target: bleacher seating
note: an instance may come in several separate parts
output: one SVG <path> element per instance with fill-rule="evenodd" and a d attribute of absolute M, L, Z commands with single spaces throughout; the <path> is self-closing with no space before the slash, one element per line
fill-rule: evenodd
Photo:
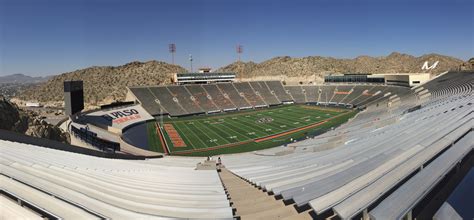
<path fill-rule="evenodd" d="M 185 85 L 186 89 L 190 92 L 195 99 L 195 103 L 196 103 L 204 110 L 208 112 L 217 111 L 221 110 L 220 109 L 220 108 L 216 106 L 212 99 L 212 96 L 209 95 L 201 86 L 202 85 Z"/>
<path fill-rule="evenodd" d="M 243 96 L 241 96 L 232 83 L 219 83 L 221 84 L 217 84 L 217 86 L 228 99 L 230 99 L 233 104 L 238 108 L 251 108 L 252 106 L 247 102 Z"/>
<path fill-rule="evenodd" d="M 205 158 L 179 157 L 167 157 L 159 159 L 137 160 L 109 159 L 47 148 L 19 142 L 0 140 L 0 180 L 3 194 L 10 197 L 1 197 L 3 211 L 0 217 L 13 215 L 35 218 L 34 214 L 19 206 L 35 207 L 53 218 L 76 219 L 142 219 L 146 218 L 167 219 L 236 219 L 227 194 L 232 193 L 237 206 L 242 208 L 235 213 L 244 213 L 242 217 L 268 219 L 278 218 L 280 213 L 288 217 L 303 217 L 291 208 L 308 209 L 317 218 L 325 217 L 347 219 L 362 216 L 374 219 L 400 219 L 411 214 L 419 202 L 423 200 L 474 147 L 473 119 L 472 106 L 474 102 L 474 75 L 470 73 L 457 73 L 453 75 L 442 75 L 437 80 L 421 85 L 434 95 L 429 99 L 419 100 L 413 90 L 406 90 L 399 87 L 371 86 L 367 88 L 361 87 L 358 92 L 367 91 L 370 95 L 354 95 L 355 103 L 366 103 L 367 107 L 347 123 L 314 138 L 280 147 L 253 152 L 220 156 L 225 167 L 224 174 L 220 176 L 216 170 L 196 170 L 196 164 Z M 302 101 L 303 94 L 299 85 L 286 88 Z M 213 88 L 221 91 L 216 85 L 203 85 L 207 93 Z M 321 86 L 321 91 L 333 92 L 335 87 Z M 388 103 L 396 99 L 399 104 L 389 107 Z M 10 198 L 14 198 L 23 202 L 12 204 Z M 227 191 L 221 182 L 226 180 Z M 239 195 L 240 190 L 244 190 L 245 194 Z M 449 85 L 439 84 L 441 80 Z M 261 206 L 269 210 L 260 210 Z"/>
<path fill-rule="evenodd" d="M 303 89 L 306 97 L 307 102 L 310 103 L 317 103 L 319 98 L 319 90 L 320 86 L 302 86 Z"/>
<path fill-rule="evenodd" d="M 128 89 L 130 89 L 140 102 L 140 103 L 151 115 L 155 115 L 169 113 L 158 103 L 161 102 L 150 90 L 150 88 L 146 87 L 131 87 Z"/>
<path fill-rule="evenodd" d="M 331 101 L 331 100 L 334 95 L 334 93 L 336 86 L 321 85 L 320 87 L 319 85 L 319 97 L 318 101 L 319 103 L 323 103 L 326 105 L 328 105 Z"/>
<path fill-rule="evenodd" d="M 168 89 L 172 95 L 173 96 L 178 100 L 179 100 L 179 103 L 188 113 L 193 114 L 197 114 L 205 112 L 201 107 L 196 101 L 196 98 L 183 86 L 167 86 Z"/>
<path fill-rule="evenodd" d="M 264 81 L 269 89 L 275 94 L 279 101 L 284 102 L 288 102 L 293 101 L 292 97 L 290 96 L 283 86 L 281 82 L 282 81 Z"/>
<path fill-rule="evenodd" d="M 216 170 L 195 170 L 195 164 L 175 166 L 167 160 L 155 159 L 144 161 L 131 161 L 101 158 L 40 147 L 14 142 L 0 140 L 1 158 L 0 162 L 2 190 L 15 195 L 28 202 L 34 203 L 49 212 L 61 218 L 81 219 L 100 218 L 125 219 L 151 218 L 164 219 L 176 218 L 199 219 L 233 219 L 232 210 Z M 197 161 L 191 157 L 189 161 Z M 38 198 L 48 198 L 42 201 Z"/>
<path fill-rule="evenodd" d="M 217 85 L 218 84 L 208 84 L 206 85 L 202 85 L 205 90 L 206 90 L 208 94 L 210 94 L 213 98 L 214 103 L 223 110 L 230 109 L 237 109 L 238 105 L 234 104 L 234 103 L 230 97 L 225 94 L 223 94 Z"/>
<path fill-rule="evenodd" d="M 257 81 L 253 82 L 225 83 L 193 85 L 173 86 L 141 87 L 131 87 L 130 90 L 146 110 L 152 115 L 168 114 L 172 116 L 180 116 L 193 114 L 210 113 L 232 110 L 246 109 L 250 108 L 281 104 L 284 102 L 293 102 L 299 104 L 306 104 L 304 103 L 347 107 L 357 107 L 370 105 L 372 102 L 384 100 L 385 99 L 401 97 L 407 95 L 413 95 L 415 92 L 406 87 L 392 86 L 384 86 L 380 85 L 376 86 L 358 85 L 317 85 L 295 86 L 283 86 L 281 82 L 277 81 Z M 469 87 L 469 83 L 465 83 L 465 87 Z"/>
<path fill-rule="evenodd" d="M 179 102 L 179 101 L 176 97 L 172 95 L 168 88 L 164 86 L 159 86 L 161 87 L 151 87 L 149 88 L 153 96 L 158 98 L 157 99 L 159 100 L 162 107 L 167 110 L 168 113 L 173 116 L 184 115 L 190 114 L 191 113 L 187 112 Z"/>
<path fill-rule="evenodd" d="M 243 95 L 250 105 L 254 107 L 265 106 L 267 105 L 261 97 L 261 96 L 254 91 L 248 82 L 241 82 L 239 83 L 235 83 L 233 84 L 238 92 Z"/>
<path fill-rule="evenodd" d="M 334 91 L 334 94 L 331 99 L 330 102 L 339 103 L 345 103 L 344 100 L 353 92 L 353 88 L 356 86 L 348 86 L 340 85 L 336 87 Z"/>
<path fill-rule="evenodd" d="M 222 160 L 228 170 L 257 186 L 300 207 L 310 206 L 315 213 L 319 215 L 329 211 L 343 219 L 348 219 L 364 213 L 376 219 L 402 219 L 446 174 L 451 168 L 473 149 L 473 120 L 472 109 L 465 108 L 473 103 L 473 76 L 465 74 L 455 85 L 445 86 L 448 91 L 438 91 L 440 97 L 421 103 L 422 108 L 408 113 L 404 110 L 414 106 L 413 95 L 409 90 L 394 87 L 374 86 L 369 92 L 381 91 L 380 94 L 359 100 L 368 104 L 368 108 L 347 124 L 317 137 L 293 144 L 293 153 L 277 156 L 279 152 L 287 149 L 278 148 L 237 155 L 224 155 Z M 387 103 L 390 99 L 383 96 L 388 93 L 399 93 L 401 104 L 388 111 Z M 381 198 L 386 198 L 379 204 L 373 207 L 374 203 Z M 410 179 L 400 186 L 400 181 L 406 178 Z M 326 91 L 332 91 L 327 86 Z M 388 197 L 381 197 L 388 193 Z"/>
<path fill-rule="evenodd" d="M 265 82 L 261 82 L 253 81 L 255 82 L 250 82 L 250 85 L 254 91 L 256 91 L 265 102 L 266 104 L 271 105 L 276 105 L 281 104 L 281 101 L 277 99 L 277 98 L 269 89 L 266 85 Z"/>
<path fill-rule="evenodd" d="M 298 104 L 302 104 L 307 103 L 305 92 L 304 92 L 302 87 L 300 86 L 286 86 L 285 89 L 287 89 L 289 93 L 290 93 L 293 98 L 294 102 Z"/>

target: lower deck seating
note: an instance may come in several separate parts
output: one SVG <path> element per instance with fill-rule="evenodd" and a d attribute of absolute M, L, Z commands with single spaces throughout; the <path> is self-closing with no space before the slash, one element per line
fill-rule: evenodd
<path fill-rule="evenodd" d="M 208 112 L 213 111 L 218 111 L 221 109 L 220 108 L 216 106 L 212 99 L 212 96 L 209 95 L 201 86 L 202 85 L 185 85 L 186 88 L 191 94 L 194 98 L 194 102 L 199 105 L 202 109 Z"/>
<path fill-rule="evenodd" d="M 250 82 L 250 85 L 255 92 L 259 94 L 261 98 L 265 101 L 266 104 L 271 105 L 276 105 L 281 104 L 281 101 L 277 99 L 277 98 L 274 93 L 271 92 L 265 83 L 266 82 Z"/>
<path fill-rule="evenodd" d="M 334 93 L 330 101 L 330 102 L 337 103 L 345 103 L 344 100 L 353 92 L 353 88 L 356 86 L 347 86 L 341 85 L 343 86 L 337 86 L 334 91 Z"/>
<path fill-rule="evenodd" d="M 264 101 L 259 94 L 255 93 L 255 92 L 252 88 L 248 82 L 242 82 L 238 83 L 234 83 L 234 85 L 238 92 L 248 101 L 250 105 L 254 107 L 257 106 L 265 106 L 268 104 L 264 102 Z"/>
<path fill-rule="evenodd" d="M 293 101 L 292 97 L 290 96 L 283 86 L 281 81 L 267 81 L 263 82 L 266 83 L 267 87 L 277 96 L 278 100 L 282 102 L 286 102 Z"/>
<path fill-rule="evenodd" d="M 287 86 L 284 88 L 288 90 L 288 91 L 291 95 L 292 96 L 295 103 L 302 104 L 307 103 L 306 96 L 304 92 L 302 87 L 300 86 Z"/>
<path fill-rule="evenodd" d="M 278 81 L 256 81 L 252 82 L 225 83 L 197 85 L 175 86 L 147 87 L 131 87 L 130 90 L 145 108 L 148 111 L 153 115 L 162 114 L 169 114 L 172 116 L 177 116 L 227 110 L 243 109 L 264 106 L 281 104 L 283 102 L 308 103 L 324 105 L 329 105 L 349 107 L 365 107 L 373 103 L 388 100 L 391 104 L 395 103 L 399 105 L 400 97 L 412 96 L 412 100 L 417 99 L 415 93 L 417 92 L 407 87 L 379 85 L 359 85 L 355 84 L 345 85 L 317 85 L 295 86 L 284 86 Z M 453 79 L 453 83 L 459 82 L 463 86 L 444 86 L 445 90 L 439 90 L 429 84 L 427 85 L 435 95 L 432 97 L 453 94 L 457 92 L 470 90 L 474 85 L 473 80 L 461 81 Z M 443 81 L 442 78 L 437 81 Z"/>
<path fill-rule="evenodd" d="M 165 109 L 166 109 L 169 114 L 173 116 L 183 115 L 190 114 L 189 112 L 185 110 L 181 104 L 180 104 L 178 99 L 174 96 L 171 93 L 167 88 L 168 87 L 149 87 L 149 88 L 151 92 L 154 97 L 157 97 L 157 101 L 159 101 L 159 104 Z"/>
<path fill-rule="evenodd" d="M 222 84 L 217 84 L 217 87 L 221 90 L 225 97 L 226 97 L 234 104 L 236 108 L 242 108 L 251 107 L 251 105 L 247 102 L 243 96 L 241 96 L 232 83 L 220 83 Z"/>
<path fill-rule="evenodd" d="M 223 94 L 216 84 L 210 84 L 206 85 L 202 85 L 202 86 L 205 90 L 211 96 L 213 101 L 220 109 L 224 110 L 229 109 L 233 109 L 237 108 L 237 107 L 229 97 L 225 94 Z"/>
<path fill-rule="evenodd" d="M 302 86 L 304 92 L 306 97 L 306 101 L 309 103 L 314 103 L 319 102 L 320 96 L 320 86 Z"/>
<path fill-rule="evenodd" d="M 148 87 L 132 87 L 128 89 L 130 89 L 140 102 L 140 103 L 145 109 L 148 112 L 152 115 L 155 115 L 169 113 L 157 102 L 160 102 L 157 97 L 155 97 Z"/>
<path fill-rule="evenodd" d="M 168 91 L 169 90 L 173 97 L 175 97 L 178 101 L 178 102 L 188 113 L 192 114 L 196 114 L 205 112 L 201 106 L 199 104 L 194 96 L 183 86 L 167 86 Z"/>

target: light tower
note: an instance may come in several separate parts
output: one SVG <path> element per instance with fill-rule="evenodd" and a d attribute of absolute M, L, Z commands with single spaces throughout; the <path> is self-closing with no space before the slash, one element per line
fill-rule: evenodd
<path fill-rule="evenodd" d="M 189 54 L 189 58 L 190 64 L 191 74 L 193 71 L 192 61 L 193 62 L 192 54 Z"/>
<path fill-rule="evenodd" d="M 169 44 L 169 52 L 171 53 L 172 59 L 172 63 L 174 66 L 174 55 L 176 51 L 176 45 L 174 43 L 170 43 L 172 44 Z"/>
<path fill-rule="evenodd" d="M 240 63 L 241 59 L 241 55 L 243 52 L 243 46 L 239 44 L 238 44 L 236 48 L 236 51 L 238 55 L 238 60 Z"/>

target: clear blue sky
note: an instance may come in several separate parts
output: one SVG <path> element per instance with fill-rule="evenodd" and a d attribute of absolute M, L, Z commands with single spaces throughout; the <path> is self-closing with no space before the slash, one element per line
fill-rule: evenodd
<path fill-rule="evenodd" d="M 188 55 L 193 54 L 195 67 L 208 66 L 215 68 L 228 64 L 236 60 L 235 46 L 240 43 L 245 47 L 241 60 L 260 62 L 273 57 L 286 55 L 300 57 L 316 55 L 349 58 L 361 55 L 384 56 L 393 51 L 397 51 L 418 56 L 427 53 L 441 53 L 466 60 L 474 55 L 474 1 L 470 0 L 320 0 L 253 1 L 215 0 L 126 0 L 119 1 L 103 0 L 0 0 L 0 75 L 23 73 L 31 75 L 45 75 L 56 74 L 95 65 L 120 65 L 134 60 L 145 61 L 154 59 L 171 62 L 171 57 L 168 52 L 168 44 L 173 42 L 177 45 L 176 63 L 189 68 Z"/>

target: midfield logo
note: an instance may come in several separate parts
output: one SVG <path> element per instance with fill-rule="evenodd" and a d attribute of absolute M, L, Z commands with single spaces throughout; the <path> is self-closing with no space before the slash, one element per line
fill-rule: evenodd
<path fill-rule="evenodd" d="M 435 69 L 437 66 L 439 62 L 440 61 L 437 61 L 430 66 L 428 65 L 428 61 L 425 61 L 421 69 L 424 70 L 428 70 Z"/>

